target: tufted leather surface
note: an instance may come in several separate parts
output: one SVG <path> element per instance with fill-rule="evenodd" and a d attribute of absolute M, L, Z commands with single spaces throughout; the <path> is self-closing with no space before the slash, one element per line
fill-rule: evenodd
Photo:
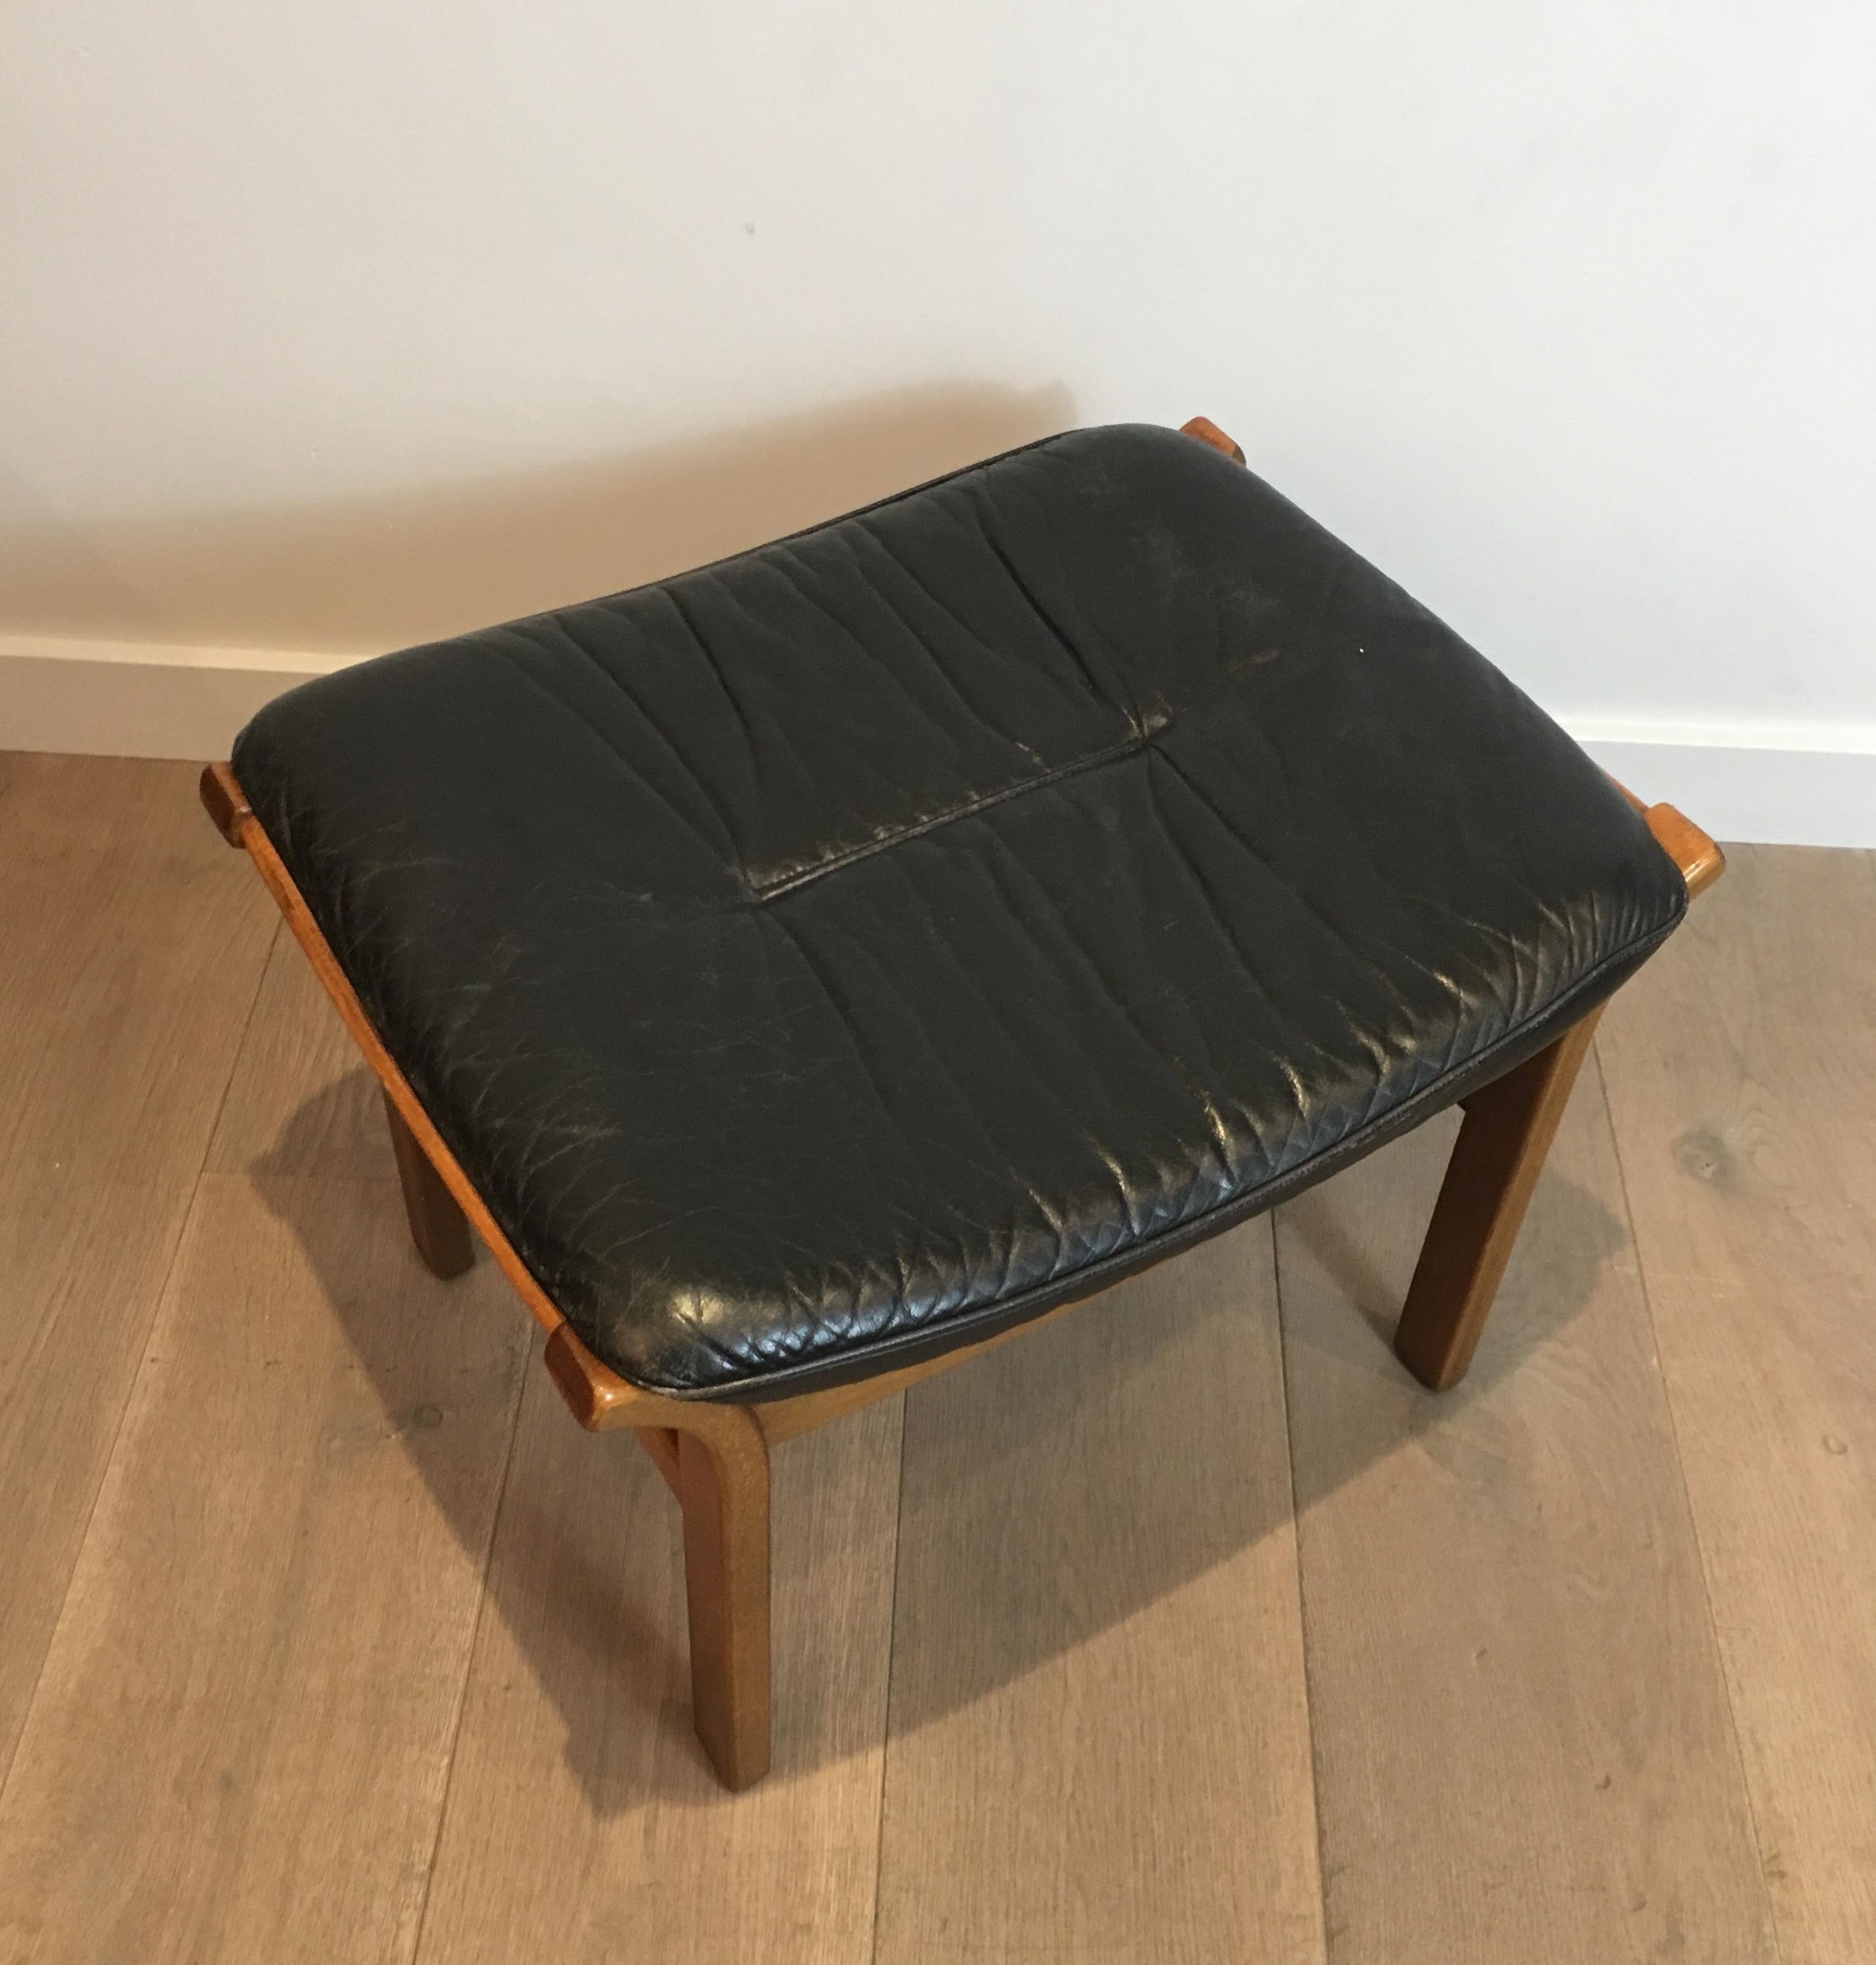
<path fill-rule="evenodd" d="M 634 1382 L 684 1396 L 771 1395 L 856 1377 L 988 1334 L 1273 1204 L 1511 1066 L 1612 990 L 1679 920 L 1685 889 L 1643 823 L 1576 746 L 1497 671 L 1384 577 L 1242 468 L 1173 432 L 1121 426 L 1036 444 L 805 534 L 660 584 L 381 659 L 300 688 L 266 707 L 238 740 L 236 774 L 383 1037 L 522 1258 L 591 1348 Z"/>

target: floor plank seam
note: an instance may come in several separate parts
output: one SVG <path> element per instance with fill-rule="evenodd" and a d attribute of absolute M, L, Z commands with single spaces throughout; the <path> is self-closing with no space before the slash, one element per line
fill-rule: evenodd
<path fill-rule="evenodd" d="M 1278 1254 L 1280 1208 L 1268 1215 L 1270 1262 L 1277 1320 L 1279 1360 L 1290 1489 L 1288 1498 L 1296 1579 L 1305 1706 L 1309 1721 L 1310 1789 L 1318 1867 L 1317 1893 L 1320 1913 L 1321 1955 L 1327 1965 L 1332 1951 L 1325 1829 L 1322 1807 L 1314 1690 L 1311 1679 L 1309 1603 L 1303 1555 L 1300 1516 L 1296 1503 L 1298 1479 L 1293 1427 L 1291 1423 L 1289 1335 L 1283 1311 L 1283 1266 Z"/>
<path fill-rule="evenodd" d="M 1733 1761 L 1749 1828 L 1766 1909 L 1766 1928 L 1772 1943 L 1773 1959 L 1781 1965 L 1784 1957 L 1781 1925 L 1766 1882 L 1767 1864 L 1758 1806 L 1746 1763 L 1737 1708 L 1737 1690 L 1714 1606 L 1709 1556 L 1686 1470 L 1672 1385 L 1663 1364 L 1652 1292 L 1637 1230 L 1627 1173 L 1598 1041 L 1591 1045 L 1604 1115 L 1615 1162 L 1630 1243 L 1634 1252 L 1637 1282 L 1673 1450 L 1675 1468 L 1697 1557 L 1708 1631 L 1719 1666 Z"/>
<path fill-rule="evenodd" d="M 490 1574 L 518 1447 L 532 1348 L 518 1380 L 512 1401 L 509 1434 L 495 1504 L 490 1510 L 489 1526 L 480 1565 L 480 1583 L 454 1707 L 429 1858 L 426 1864 L 422 1896 L 413 1928 L 413 1941 L 408 1956 L 411 1965 L 422 1960 L 437 1863 L 442 1849 L 454 1786 L 454 1771 L 482 1624 L 488 1609 Z"/>
<path fill-rule="evenodd" d="M 3 1810 L 19 1765 L 19 1749 L 26 1738 L 69 1597 L 95 1521 L 98 1505 L 110 1479 L 146 1365 L 153 1335 L 159 1319 L 201 1200 L 201 1185 L 260 1000 L 262 982 L 282 927 L 276 921 L 255 970 L 253 991 L 243 1018 L 239 1033 L 230 1050 L 227 1071 L 212 1116 L 204 1131 L 202 1152 L 175 1239 L 153 1297 L 153 1307 L 142 1338 L 136 1370 L 131 1372 L 81 1529 L 73 1544 L 73 1553 L 57 1614 L 53 1618 L 34 1676 L 32 1688 L 21 1707 L 18 1729 L 0 1772 L 0 1812 Z"/>
<path fill-rule="evenodd" d="M 904 1525 L 906 1417 L 910 1393 L 900 1394 L 900 1406 L 892 1585 L 888 1603 L 886 1685 L 882 1731 L 882 1749 L 876 1826 L 873 1912 L 868 1957 L 878 1965 L 882 1888 L 888 1765 L 891 1748 L 891 1716 L 901 1544 Z"/>

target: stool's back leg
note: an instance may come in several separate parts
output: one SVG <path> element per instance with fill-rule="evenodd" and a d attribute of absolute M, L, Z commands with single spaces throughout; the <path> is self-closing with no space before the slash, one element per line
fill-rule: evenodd
<path fill-rule="evenodd" d="M 1416 1378 L 1434 1390 L 1446 1390 L 1464 1377 L 1597 1021 L 1599 1011 L 1592 1012 L 1542 1051 L 1470 1097 L 1396 1333 L 1396 1352 Z"/>
<path fill-rule="evenodd" d="M 438 1174 L 387 1092 L 384 1093 L 384 1105 L 410 1231 L 421 1258 L 434 1274 L 446 1280 L 463 1273 L 471 1266 L 474 1255 L 469 1227 L 464 1214 Z"/>
<path fill-rule="evenodd" d="M 680 1430 L 676 1435 L 679 1495 L 683 1510 L 694 1715 L 696 1732 L 721 1780 L 732 1791 L 747 1787 L 767 1772 L 770 1759 L 769 1561 L 769 1475 L 767 1449 L 759 1426 L 746 1411 L 721 1410 L 708 1436 Z"/>

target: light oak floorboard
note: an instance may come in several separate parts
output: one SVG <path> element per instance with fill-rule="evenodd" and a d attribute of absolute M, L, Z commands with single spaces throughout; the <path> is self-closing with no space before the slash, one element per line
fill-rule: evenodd
<path fill-rule="evenodd" d="M 429 1965 L 519 1965 L 546 1955 L 571 1965 L 643 1959 L 667 1965 L 860 1965 L 871 1949 L 902 1402 L 893 1399 L 777 1450 L 774 1462 L 775 1766 L 762 1784 L 737 1796 L 724 1793 L 705 1761 L 691 1725 L 679 1513 L 667 1487 L 631 1437 L 581 1433 L 543 1371 L 531 1375 L 501 1516 L 419 1955 Z"/>
<path fill-rule="evenodd" d="M 193 770 L 169 764 L 0 754 L 0 1782 L 4 1780 L 97 1495 L 275 928 L 277 916 L 245 862 L 215 836 L 196 802 Z"/>
<path fill-rule="evenodd" d="M 530 1327 L 492 1264 L 451 1286 L 429 1277 L 410 1247 L 388 1146 L 371 1151 L 350 1118 L 376 1093 L 295 947 L 282 940 L 268 965 L 176 1263 L 0 1812 L 0 1959 L 40 1961 L 407 1959 L 423 1897 Z"/>
<path fill-rule="evenodd" d="M 239 1079 L 225 1101 L 206 1158 L 207 1172 L 363 1181 L 384 1185 L 392 1212 L 402 1220 L 399 1182 L 380 1087 L 296 941 L 283 931 L 266 965 L 241 1053 Z M 249 880 L 259 884 L 245 854 Z"/>
<path fill-rule="evenodd" d="M 52 1965 L 365 1961 L 408 1957 L 423 1892 L 527 1336 L 509 1291 L 491 1266 L 449 1286 L 421 1272 L 382 1193 L 363 1184 L 210 1175 L 207 1176 L 0 1808 L 0 1958 Z"/>
<path fill-rule="evenodd" d="M 1302 1964 L 1324 1955 L 1270 1225 L 1256 1221 L 1134 1280 L 1052 1325 L 908 1394 L 877 1957 L 891 1965 L 1046 1959 Z"/>
<path fill-rule="evenodd" d="M 1599 1043 L 1636 1233 L 1741 1732 L 1786 1965 L 1839 1965 L 1876 1957 L 1876 860 L 1867 854 L 1787 848 L 1733 848 L 1730 873 L 1606 1018 Z"/>
<path fill-rule="evenodd" d="M 1579 1082 L 1468 1380 L 1441 1397 L 1409 1381 L 1386 1346 L 1456 1124 L 1447 1116 L 1280 1211 L 1277 1236 L 1331 1959 L 1338 1965 L 1448 1965 L 1455 1960 L 1604 1965 L 1678 1957 L 1725 1965 L 1773 1957 L 1763 1886 L 1690 1517 L 1627 1227 L 1607 1117 L 1594 1076 Z"/>

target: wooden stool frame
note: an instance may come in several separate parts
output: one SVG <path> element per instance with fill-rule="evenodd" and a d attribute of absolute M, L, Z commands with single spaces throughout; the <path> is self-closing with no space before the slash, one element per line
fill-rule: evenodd
<path fill-rule="evenodd" d="M 727 1787 L 744 1789 L 767 1772 L 770 1756 L 769 1453 L 773 1446 L 965 1362 L 1077 1307 L 1081 1298 L 985 1339 L 848 1385 L 772 1399 L 729 1403 L 675 1399 L 630 1385 L 591 1353 L 519 1259 L 380 1039 L 289 873 L 225 763 L 204 770 L 202 802 L 229 844 L 245 847 L 365 1059 L 381 1081 L 410 1227 L 420 1258 L 439 1278 L 459 1275 L 471 1265 L 473 1226 L 548 1335 L 544 1362 L 575 1416 L 590 1431 L 631 1428 L 679 1500 L 683 1517 L 695 1726 L 706 1754 Z M 1465 1115 L 1396 1333 L 1396 1351 L 1414 1376 L 1434 1391 L 1454 1385 L 1466 1372 L 1599 1014 L 1598 1008 L 1534 1056 L 1463 1100 Z M 1720 875 L 1724 860 L 1714 841 L 1669 806 L 1646 806 L 1625 791 L 1696 895 Z M 1243 463 L 1243 452 L 1209 420 L 1196 418 L 1184 430 Z"/>

